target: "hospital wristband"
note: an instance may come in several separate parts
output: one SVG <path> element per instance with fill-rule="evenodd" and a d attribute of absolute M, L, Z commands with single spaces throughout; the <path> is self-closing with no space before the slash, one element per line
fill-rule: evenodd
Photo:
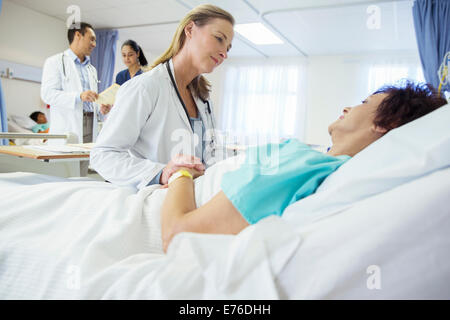
<path fill-rule="evenodd" d="M 187 170 L 183 169 L 181 169 L 175 173 L 169 178 L 168 183 L 170 186 L 170 183 L 177 179 L 181 177 L 188 177 L 192 179 L 193 179 L 193 177 Z"/>

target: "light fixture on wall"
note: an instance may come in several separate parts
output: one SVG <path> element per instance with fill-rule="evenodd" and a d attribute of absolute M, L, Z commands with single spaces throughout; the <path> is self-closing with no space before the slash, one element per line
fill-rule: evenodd
<path fill-rule="evenodd" d="M 282 44 L 284 42 L 271 31 L 261 23 L 248 23 L 246 24 L 238 24 L 234 26 L 235 31 L 243 36 L 253 43 L 257 45 Z"/>

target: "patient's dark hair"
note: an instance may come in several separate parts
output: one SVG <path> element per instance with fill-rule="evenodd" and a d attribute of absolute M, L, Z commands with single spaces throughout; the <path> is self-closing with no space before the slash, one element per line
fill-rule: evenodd
<path fill-rule="evenodd" d="M 75 34 L 76 31 L 80 32 L 83 36 L 85 35 L 87 28 L 91 28 L 93 31 L 93 27 L 89 24 L 84 22 L 80 22 L 79 24 L 79 28 L 77 28 L 77 24 L 73 23 L 68 30 L 67 37 L 68 37 L 69 45 L 73 42 Z"/>
<path fill-rule="evenodd" d="M 420 83 L 416 83 L 409 81 L 404 81 L 401 84 L 384 86 L 377 90 L 374 94 L 383 93 L 388 95 L 380 104 L 377 109 L 374 124 L 389 131 L 390 130 L 401 126 L 433 111 L 448 103 L 430 84 Z"/>
<path fill-rule="evenodd" d="M 44 113 L 37 111 L 33 112 L 32 115 L 31 113 L 29 117 L 36 122 L 38 121 L 38 118 L 39 114 L 44 114 Z"/>

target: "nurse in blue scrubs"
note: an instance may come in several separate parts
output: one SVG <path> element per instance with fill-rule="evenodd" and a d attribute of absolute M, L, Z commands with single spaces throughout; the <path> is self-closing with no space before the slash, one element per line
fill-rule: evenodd
<path fill-rule="evenodd" d="M 116 79 L 117 84 L 121 85 L 132 78 L 141 74 L 142 74 L 142 67 L 146 67 L 148 63 L 145 57 L 141 47 L 133 40 L 127 40 L 122 44 L 121 51 L 122 56 L 124 64 L 127 66 L 127 69 L 121 71 L 117 74 Z"/>

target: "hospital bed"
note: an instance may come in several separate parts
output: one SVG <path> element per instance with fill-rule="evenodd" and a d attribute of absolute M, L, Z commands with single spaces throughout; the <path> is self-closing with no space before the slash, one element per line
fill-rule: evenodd
<path fill-rule="evenodd" d="M 167 190 L 152 186 L 139 191 L 129 188 L 120 188 L 100 181 L 78 180 L 27 173 L 0 174 L 0 299 L 321 299 L 450 299 L 450 293 L 450 155 L 450 104 L 390 132 L 348 161 L 325 180 L 316 193 L 289 206 L 282 217 L 271 216 L 245 229 L 237 235 L 222 235 L 183 233 L 176 235 L 165 254 L 161 251 L 160 208 Z M 238 168 L 245 154 L 225 160 L 209 168 L 203 176 L 195 180 L 196 202 L 200 206 L 218 192 L 222 173 Z"/>
<path fill-rule="evenodd" d="M 7 118 L 8 128 L 8 132 L 13 133 L 33 134 L 32 127 L 37 124 L 37 123 L 30 118 L 25 116 L 13 115 L 8 115 Z M 41 139 L 19 138 L 13 138 L 9 140 L 14 144 L 18 146 L 23 145 L 46 145 L 45 139 Z"/>

